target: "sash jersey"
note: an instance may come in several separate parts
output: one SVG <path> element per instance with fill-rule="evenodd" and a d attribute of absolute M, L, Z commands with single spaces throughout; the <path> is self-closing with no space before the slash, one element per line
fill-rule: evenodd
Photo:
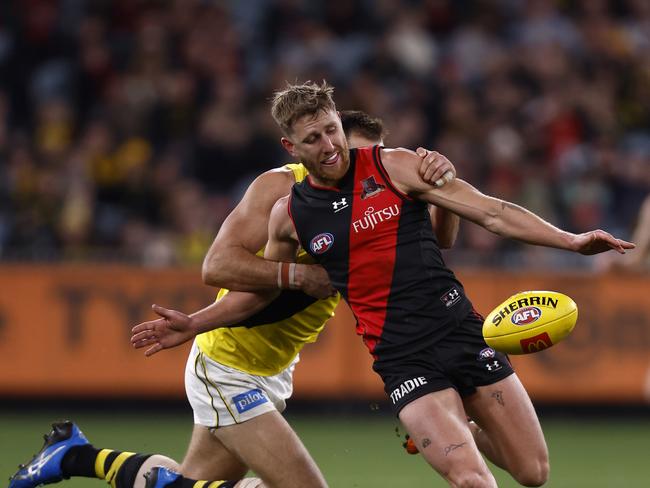
<path fill-rule="evenodd" d="M 461 284 L 444 264 L 425 203 L 417 201 L 402 193 L 393 186 L 380 159 L 380 146 L 350 150 L 350 168 L 336 188 L 317 186 L 307 178 L 293 187 L 289 205 L 289 211 L 302 246 L 317 262 L 325 267 L 334 286 L 348 303 L 357 320 L 357 331 L 376 361 L 393 360 L 424 349 L 441 339 L 473 310 Z"/>

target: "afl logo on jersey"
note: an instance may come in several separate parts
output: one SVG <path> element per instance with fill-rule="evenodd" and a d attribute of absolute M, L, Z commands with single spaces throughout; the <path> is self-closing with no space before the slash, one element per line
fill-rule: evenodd
<path fill-rule="evenodd" d="M 330 233 L 320 233 L 313 238 L 310 243 L 310 247 L 311 251 L 315 254 L 322 254 L 329 250 L 333 246 L 334 240 L 334 236 Z"/>

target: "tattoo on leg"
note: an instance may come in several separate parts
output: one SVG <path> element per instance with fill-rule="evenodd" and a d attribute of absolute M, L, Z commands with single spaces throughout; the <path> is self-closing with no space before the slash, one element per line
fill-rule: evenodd
<path fill-rule="evenodd" d="M 430 439 L 428 438 L 424 438 L 422 442 L 422 448 L 427 448 L 431 443 Z"/>
<path fill-rule="evenodd" d="M 467 443 L 465 442 L 463 442 L 459 444 L 451 444 L 444 449 L 445 456 L 447 456 L 453 451 L 466 445 Z"/>
<path fill-rule="evenodd" d="M 500 405 L 504 406 L 504 401 L 502 391 L 498 390 L 498 391 L 493 392 L 491 396 L 496 399 L 496 400 Z"/>

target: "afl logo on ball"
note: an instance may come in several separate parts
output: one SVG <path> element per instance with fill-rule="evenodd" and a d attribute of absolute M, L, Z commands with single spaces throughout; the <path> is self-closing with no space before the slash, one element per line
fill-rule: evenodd
<path fill-rule="evenodd" d="M 540 318 L 542 314 L 541 310 L 537 307 L 533 306 L 529 306 L 520 309 L 514 312 L 511 318 L 512 323 L 519 326 L 523 326 L 527 325 L 536 321 Z"/>
<path fill-rule="evenodd" d="M 322 254 L 329 250 L 332 246 L 334 242 L 334 236 L 330 233 L 322 233 L 317 235 L 312 239 L 310 243 L 310 247 L 311 251 L 315 254 Z"/>

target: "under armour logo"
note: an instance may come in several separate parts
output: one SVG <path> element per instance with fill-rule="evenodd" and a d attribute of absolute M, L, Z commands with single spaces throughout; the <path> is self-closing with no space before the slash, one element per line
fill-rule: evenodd
<path fill-rule="evenodd" d="M 458 288 L 454 287 L 446 292 L 441 298 L 441 300 L 445 305 L 448 308 L 456 304 L 461 300 L 461 296 L 460 292 Z"/>
<path fill-rule="evenodd" d="M 336 213 L 348 207 L 348 203 L 345 197 L 340 200 L 341 201 L 336 201 L 332 202 L 332 205 L 335 213 Z"/>
<path fill-rule="evenodd" d="M 496 360 L 491 363 L 488 363 L 485 365 L 489 372 L 495 371 L 501 369 L 501 365 L 500 365 L 499 361 Z"/>

